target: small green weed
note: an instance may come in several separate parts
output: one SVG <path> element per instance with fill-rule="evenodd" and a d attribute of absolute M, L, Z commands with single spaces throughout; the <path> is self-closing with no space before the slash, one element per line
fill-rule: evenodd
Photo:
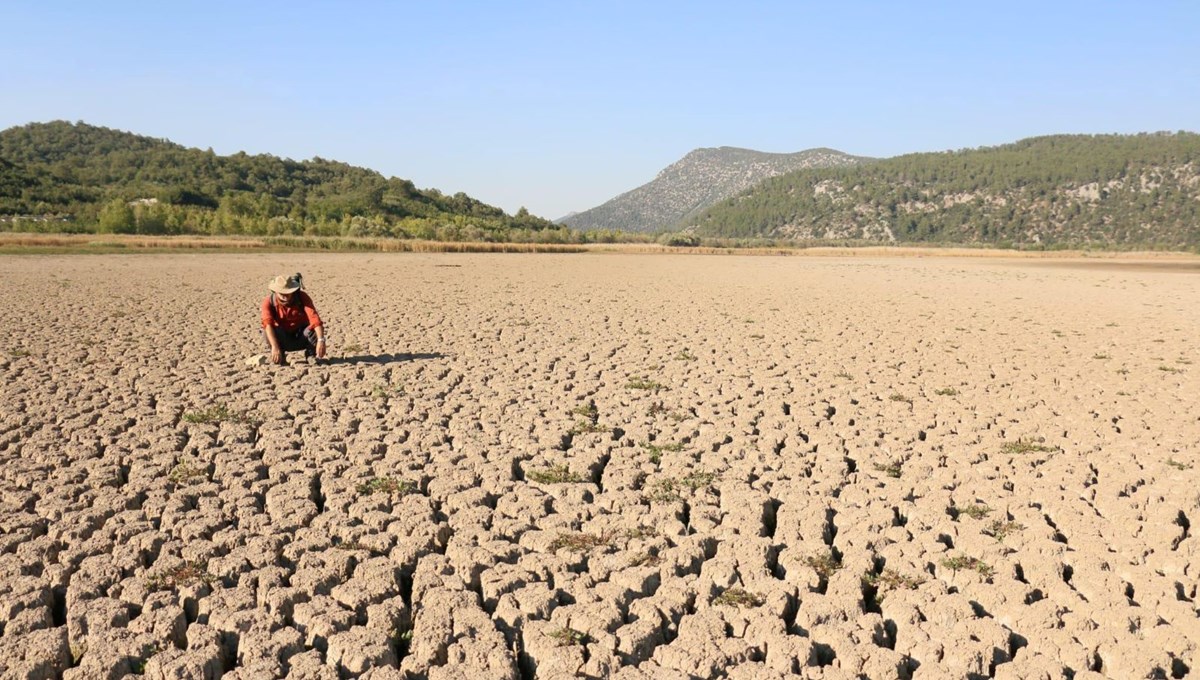
<path fill-rule="evenodd" d="M 958 390 L 954 388 L 950 387 L 946 387 L 935 390 L 935 394 L 941 396 L 955 396 L 959 394 Z"/>
<path fill-rule="evenodd" d="M 363 351 L 364 347 L 358 344 L 353 343 L 342 346 L 343 352 L 350 353 L 358 353 Z"/>
<path fill-rule="evenodd" d="M 1166 462 L 1166 464 L 1176 469 L 1181 470 L 1188 470 L 1192 469 L 1193 465 L 1176 461 L 1172 458 L 1169 458 Z"/>
<path fill-rule="evenodd" d="M 710 486 L 716 477 L 715 473 L 701 472 L 693 472 L 680 480 L 681 484 L 693 491 Z"/>
<path fill-rule="evenodd" d="M 912 399 L 904 395 L 897 393 L 893 393 L 889 398 L 890 401 L 897 402 L 901 402 L 906 403 L 911 405 L 914 401 Z"/>
<path fill-rule="evenodd" d="M 675 360 L 689 362 L 698 360 L 698 357 L 685 349 L 676 354 L 674 358 Z"/>
<path fill-rule="evenodd" d="M 694 472 L 681 479 L 676 479 L 672 477 L 666 477 L 656 481 L 651 492 L 647 494 L 646 498 L 653 502 L 673 502 L 682 500 L 682 490 L 687 489 L 693 492 L 709 486 L 716 478 L 716 474 L 704 472 Z"/>
<path fill-rule="evenodd" d="M 582 477 L 572 471 L 564 464 L 558 464 L 545 469 L 532 470 L 526 473 L 526 478 L 531 481 L 544 484 L 571 483 L 579 483 L 583 481 Z"/>
<path fill-rule="evenodd" d="M 650 452 L 650 461 L 656 465 L 660 463 L 663 452 L 679 452 L 683 450 L 683 443 L 670 443 L 659 445 L 649 442 L 643 442 L 640 446 Z"/>
<path fill-rule="evenodd" d="M 597 422 L 593 422 L 589 420 L 578 420 L 569 432 L 573 435 L 588 433 L 593 433 L 612 432 L 611 428 Z"/>
<path fill-rule="evenodd" d="M 173 591 L 197 583 L 209 584 L 216 580 L 215 576 L 207 572 L 207 564 L 196 561 L 190 561 L 174 568 L 152 574 L 147 577 L 146 587 L 150 592 L 169 590 Z"/>
<path fill-rule="evenodd" d="M 735 587 L 727 589 L 713 600 L 713 604 L 719 606 L 733 606 L 741 608 L 752 608 L 761 606 L 764 602 L 763 598 L 755 593 L 750 592 L 742 588 Z"/>
<path fill-rule="evenodd" d="M 376 477 L 357 485 L 357 494 L 362 495 L 371 495 L 379 493 L 404 496 L 416 492 L 418 486 L 412 481 L 390 477 Z"/>
<path fill-rule="evenodd" d="M 956 520 L 958 516 L 965 515 L 976 520 L 983 519 L 994 510 L 985 504 L 977 504 L 966 507 L 953 506 L 949 509 L 951 514 Z"/>
<path fill-rule="evenodd" d="M 1023 439 L 1016 440 L 1018 441 L 1004 443 L 1001 448 L 1002 452 L 1008 454 L 1021 454 L 1035 452 L 1054 452 L 1058 448 L 1049 446 L 1029 440 Z"/>
<path fill-rule="evenodd" d="M 397 628 L 393 628 L 390 637 L 396 649 L 397 655 L 402 658 L 408 655 L 408 652 L 411 647 L 413 635 L 413 630 L 411 629 L 402 632 Z"/>
<path fill-rule="evenodd" d="M 852 379 L 852 375 L 847 372 L 843 371 L 836 374 L 835 373 L 835 377 L 839 378 L 848 379 L 846 380 Z"/>
<path fill-rule="evenodd" d="M 556 641 L 559 647 L 568 646 L 582 645 L 590 641 L 590 637 L 586 633 L 568 627 L 563 627 L 551 631 L 547 635 Z"/>
<path fill-rule="evenodd" d="M 7 351 L 11 357 L 18 358 L 28 357 L 31 356 L 31 351 L 21 348 L 12 349 Z"/>
<path fill-rule="evenodd" d="M 171 471 L 168 476 L 168 480 L 176 484 L 181 484 L 189 482 L 197 478 L 204 477 L 207 473 L 205 469 L 189 461 L 179 461 Z"/>
<path fill-rule="evenodd" d="M 872 464 L 876 471 L 883 472 L 889 477 L 894 478 L 900 478 L 902 473 L 902 463 L 898 462 L 890 462 L 885 464 L 879 463 Z"/>
<path fill-rule="evenodd" d="M 842 563 L 830 554 L 808 556 L 803 562 L 811 568 L 823 579 L 828 579 L 835 572 L 842 568 Z"/>
<path fill-rule="evenodd" d="M 635 529 L 630 529 L 625 531 L 625 537 L 631 539 L 642 539 L 644 538 L 658 536 L 659 534 L 658 530 L 652 526 L 640 526 Z"/>
<path fill-rule="evenodd" d="M 560 533 L 550 545 L 549 549 L 552 553 L 562 549 L 567 549 L 573 552 L 587 552 L 599 547 L 610 545 L 612 537 L 608 534 L 596 535 L 579 532 Z"/>
<path fill-rule="evenodd" d="M 1165 365 L 1161 365 L 1157 368 L 1160 371 L 1173 374 L 1177 374 L 1182 372 L 1184 370 Z"/>
<path fill-rule="evenodd" d="M 656 392 L 667 388 L 665 386 L 646 377 L 636 377 L 629 380 L 625 387 L 627 389 L 635 389 L 652 391 Z"/>
<path fill-rule="evenodd" d="M 593 401 L 576 407 L 571 410 L 571 414 L 581 416 L 593 421 L 598 418 L 598 410 Z"/>
<path fill-rule="evenodd" d="M 977 558 L 961 555 L 954 557 L 949 557 L 942 560 L 941 566 L 956 572 L 962 570 L 972 570 L 987 578 L 994 576 L 994 568 Z"/>
<path fill-rule="evenodd" d="M 924 583 L 924 579 L 904 575 L 893 569 L 888 568 L 879 574 L 868 572 L 863 575 L 861 580 L 864 586 L 876 588 L 875 603 L 881 603 L 889 592 L 901 590 L 914 590 Z"/>
<path fill-rule="evenodd" d="M 1024 529 L 1024 525 L 1014 521 L 1006 521 L 998 519 L 992 522 L 982 533 L 991 536 L 1001 543 L 1009 536 Z"/>
<path fill-rule="evenodd" d="M 391 396 L 402 396 L 406 393 L 402 386 L 393 386 L 386 384 L 377 384 L 372 389 L 370 397 L 377 399 L 385 399 Z"/>

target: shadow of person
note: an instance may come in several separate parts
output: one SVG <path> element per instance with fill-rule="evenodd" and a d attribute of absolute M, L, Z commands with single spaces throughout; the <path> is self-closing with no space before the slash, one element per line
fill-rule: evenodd
<path fill-rule="evenodd" d="M 322 361 L 328 365 L 346 364 L 350 365 L 361 364 L 386 364 L 445 358 L 443 353 L 396 353 L 394 354 L 364 355 L 352 356 L 328 357 Z"/>

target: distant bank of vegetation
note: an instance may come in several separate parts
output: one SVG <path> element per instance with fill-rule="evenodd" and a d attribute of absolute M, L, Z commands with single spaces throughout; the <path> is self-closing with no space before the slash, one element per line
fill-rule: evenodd
<path fill-rule="evenodd" d="M 520 209 L 514 216 L 462 193 L 447 195 L 435 189 L 419 189 L 409 180 L 385 177 L 376 171 L 318 158 L 301 161 L 241 153 L 224 156 L 162 140 L 91 125 L 58 121 L 25 125 L 0 131 L 0 231 L 31 233 L 94 233 L 105 234 L 384 238 L 448 241 L 538 243 L 614 242 L 639 238 L 614 232 L 578 232 Z"/>
<path fill-rule="evenodd" d="M 520 209 L 513 216 L 462 193 L 450 195 L 348 164 L 316 158 L 304 161 L 241 153 L 228 156 L 107 128 L 61 121 L 31 124 L 0 131 L 0 233 L 234 237 L 268 239 L 272 248 L 411 250 L 421 243 L 598 244 L 658 244 L 681 248 L 737 248 L 784 249 L 827 246 L 926 245 L 1029 249 L 1200 250 L 1200 136 L 1193 133 L 1042 137 L 994 148 L 910 155 L 846 167 L 802 170 L 770 179 L 663 234 L 570 229 Z M 386 241 L 413 241 L 413 247 L 384 248 Z"/>
<path fill-rule="evenodd" d="M 1200 134 L 1180 132 L 1130 135 L 1061 135 L 1033 138 L 1002 146 L 949 152 L 912 154 L 839 168 L 801 170 L 770 179 L 739 195 L 718 204 L 685 224 L 696 234 L 708 237 L 855 240 L 903 243 L 938 243 L 1018 248 L 1178 249 L 1200 251 Z"/>

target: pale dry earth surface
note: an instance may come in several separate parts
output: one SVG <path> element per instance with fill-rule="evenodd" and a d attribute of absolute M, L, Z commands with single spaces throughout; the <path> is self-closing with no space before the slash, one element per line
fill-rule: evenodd
<path fill-rule="evenodd" d="M 472 678 L 1024 678 L 1175 678 L 1189 676 L 1200 661 L 1197 605 L 1200 438 L 1200 275 L 1193 269 L 1077 267 L 995 260 L 609 255 L 302 255 L 37 256 L 0 259 L 0 676 L 7 678 Z M 261 352 L 256 309 L 268 277 L 299 269 L 329 326 L 334 361 L 326 365 L 247 366 L 246 356 Z"/>

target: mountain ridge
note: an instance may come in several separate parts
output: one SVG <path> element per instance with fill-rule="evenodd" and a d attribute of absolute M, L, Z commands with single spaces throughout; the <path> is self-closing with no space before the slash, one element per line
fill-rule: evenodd
<path fill-rule="evenodd" d="M 764 152 L 732 146 L 695 148 L 675 162 L 660 170 L 651 181 L 615 197 L 598 206 L 560 218 L 557 222 L 577 229 L 590 230 L 599 229 L 634 232 L 653 232 L 665 230 L 720 201 L 736 194 L 767 178 L 800 168 L 847 165 L 869 160 L 826 148 L 817 148 L 791 153 Z"/>
<path fill-rule="evenodd" d="M 801 170 L 773 177 L 688 219 L 682 226 L 687 233 L 715 237 L 892 242 L 938 242 L 971 244 L 1061 246 L 1066 245 L 1200 247 L 1200 134 L 1180 131 L 1123 135 L 1045 135 L 993 147 L 904 155 L 849 167 Z"/>

